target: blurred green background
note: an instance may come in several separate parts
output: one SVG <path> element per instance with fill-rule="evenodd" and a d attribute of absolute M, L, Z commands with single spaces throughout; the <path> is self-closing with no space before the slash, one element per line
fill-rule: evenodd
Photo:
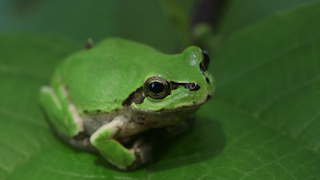
<path fill-rule="evenodd" d="M 191 21 L 197 11 L 200 1 L 192 0 L 178 0 L 173 2 L 179 6 L 171 7 L 168 1 L 154 0 L 91 1 L 83 0 L 74 1 L 50 0 L 0 0 L 0 164 L 0 179 L 16 180 L 61 179 L 117 179 L 123 180 L 146 179 L 264 179 L 320 179 L 320 80 L 320 22 L 320 0 L 272 0 L 268 1 L 256 0 L 230 0 L 222 10 L 222 15 L 217 25 L 213 27 L 216 32 L 208 49 L 211 54 L 210 71 L 218 84 L 215 96 L 197 112 L 195 126 L 192 130 L 177 138 L 162 142 L 158 142 L 153 160 L 141 169 L 131 172 L 122 172 L 114 168 L 98 155 L 76 150 L 61 141 L 54 133 L 46 121 L 38 105 L 38 91 L 41 86 L 47 84 L 55 67 L 62 59 L 83 47 L 85 41 L 90 37 L 96 42 L 108 37 L 117 36 L 145 43 L 167 53 L 173 53 L 183 48 L 181 33 L 172 19 L 169 12 L 180 12 Z"/>
<path fill-rule="evenodd" d="M 20 32 L 39 33 L 43 34 L 51 33 L 75 39 L 83 42 L 90 37 L 96 42 L 104 38 L 111 36 L 118 36 L 146 43 L 159 49 L 165 52 L 172 52 L 179 44 L 179 40 L 173 24 L 170 22 L 165 10 L 165 3 L 160 0 L 151 1 L 145 0 L 132 1 L 128 0 L 118 1 L 96 1 L 92 2 L 84 0 L 72 1 L 54 0 L 1 0 L 0 5 L 0 32 Z M 275 0 L 266 1 L 260 0 L 230 0 L 223 11 L 223 15 L 218 26 L 214 27 L 217 31 L 222 42 L 224 42 L 234 33 L 274 13 L 313 2 L 318 2 L 318 0 L 283 0 L 279 1 Z M 195 11 L 198 7 L 200 0 L 179 0 L 178 2 L 181 6 L 187 12 L 191 20 L 194 15 Z"/>

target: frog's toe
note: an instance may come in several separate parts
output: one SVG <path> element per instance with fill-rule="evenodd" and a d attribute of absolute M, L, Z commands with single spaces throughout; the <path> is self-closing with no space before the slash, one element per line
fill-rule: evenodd
<path fill-rule="evenodd" d="M 136 158 L 135 162 L 128 168 L 128 170 L 132 170 L 137 168 L 144 164 L 150 160 L 152 156 L 152 146 L 150 142 L 149 142 L 144 138 L 140 138 L 136 140 L 131 150 L 133 150 Z"/>

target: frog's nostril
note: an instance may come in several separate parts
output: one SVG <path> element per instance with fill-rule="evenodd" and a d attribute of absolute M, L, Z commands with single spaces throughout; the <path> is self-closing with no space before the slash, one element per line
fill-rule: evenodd
<path fill-rule="evenodd" d="M 210 83 L 210 82 L 209 78 L 208 78 L 203 70 L 201 70 L 202 75 L 206 78 L 206 81 L 209 85 Z"/>
<path fill-rule="evenodd" d="M 210 83 L 210 81 L 208 77 L 206 77 L 206 81 L 209 85 Z"/>
<path fill-rule="evenodd" d="M 213 97 L 211 95 L 207 95 L 207 97 L 206 101 L 208 101 Z"/>

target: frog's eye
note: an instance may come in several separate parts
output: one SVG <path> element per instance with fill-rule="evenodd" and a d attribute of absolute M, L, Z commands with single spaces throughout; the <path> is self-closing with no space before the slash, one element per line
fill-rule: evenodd
<path fill-rule="evenodd" d="M 202 71 L 206 71 L 208 69 L 210 61 L 209 55 L 208 55 L 207 51 L 203 50 L 202 49 L 203 58 L 201 64 L 200 62 L 200 67 Z"/>
<path fill-rule="evenodd" d="M 145 94 L 151 97 L 152 98 L 156 99 L 160 99 L 165 98 L 169 93 L 170 95 L 170 86 L 168 82 L 164 79 L 159 77 L 154 76 L 147 79 L 144 84 L 144 90 Z"/>

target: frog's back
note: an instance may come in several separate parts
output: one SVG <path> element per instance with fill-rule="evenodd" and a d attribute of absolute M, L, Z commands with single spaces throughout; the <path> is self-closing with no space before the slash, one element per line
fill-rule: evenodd
<path fill-rule="evenodd" d="M 145 79 L 147 71 L 144 70 L 144 63 L 145 59 L 153 59 L 154 56 L 165 56 L 165 55 L 150 47 L 143 44 L 117 38 L 111 38 L 105 40 L 91 49 L 81 51 L 71 56 L 65 60 L 57 70 L 56 74 L 66 87 L 70 98 L 76 106 L 79 112 L 99 110 L 109 112 L 122 107 L 122 103 L 128 96 L 142 85 Z"/>

